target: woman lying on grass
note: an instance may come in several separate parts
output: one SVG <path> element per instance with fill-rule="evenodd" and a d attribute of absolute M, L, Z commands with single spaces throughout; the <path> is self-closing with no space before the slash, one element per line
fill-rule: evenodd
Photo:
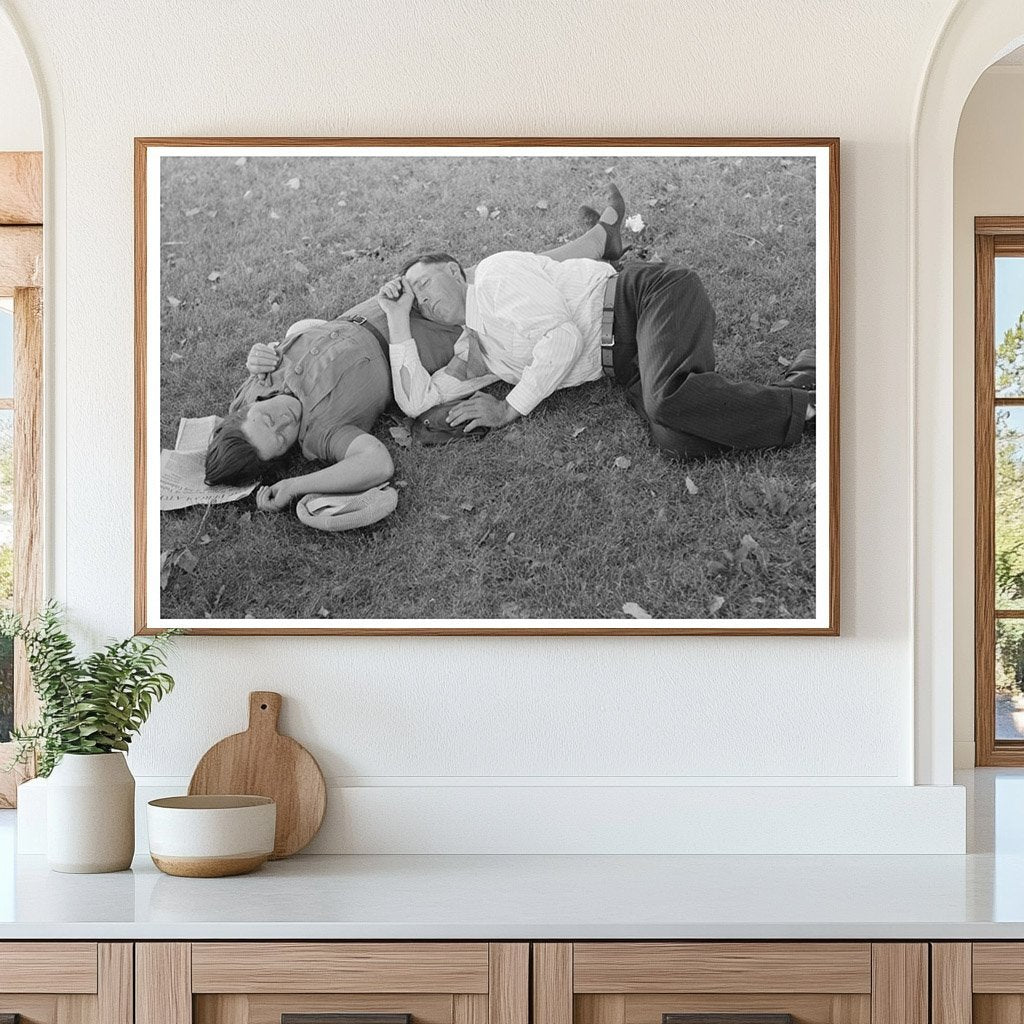
<path fill-rule="evenodd" d="M 256 498 L 259 509 L 279 512 L 307 493 L 350 494 L 366 490 L 389 480 L 395 470 L 387 447 L 368 433 L 392 399 L 386 316 L 373 296 L 332 321 L 304 320 L 292 325 L 282 342 L 270 345 L 258 343 L 251 348 L 245 365 L 251 376 L 240 386 L 224 418 L 213 431 L 206 457 L 206 482 L 210 485 L 251 483 L 280 472 L 284 459 L 298 443 L 306 460 L 330 463 L 325 469 L 283 479 L 259 488 Z M 543 254 L 558 261 L 576 258 L 617 260 L 622 252 L 620 230 L 625 206 L 616 186 L 609 187 L 609 205 L 582 236 Z M 431 373 L 450 363 L 462 328 L 439 323 L 413 314 L 410 328 L 423 366 Z M 584 206 L 584 217 L 593 222 L 595 214 Z"/>

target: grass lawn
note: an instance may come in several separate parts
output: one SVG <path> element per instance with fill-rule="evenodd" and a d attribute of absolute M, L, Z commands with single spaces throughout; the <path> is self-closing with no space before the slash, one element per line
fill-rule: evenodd
<path fill-rule="evenodd" d="M 398 447 L 389 431 L 402 417 L 384 418 L 375 432 L 393 453 L 400 499 L 396 513 L 366 530 L 327 535 L 304 527 L 292 514 L 261 513 L 252 501 L 162 514 L 160 548 L 191 550 L 197 562 L 172 571 L 162 596 L 161 616 L 176 618 L 622 618 L 629 602 L 657 618 L 803 618 L 813 616 L 815 588 L 815 456 L 813 433 L 793 448 L 680 465 L 651 450 L 643 423 L 614 384 L 604 380 L 555 393 L 529 417 L 482 440 L 437 448 Z M 811 158 L 447 158 L 206 158 L 163 160 L 161 274 L 161 444 L 172 447 L 179 417 L 222 413 L 245 373 L 244 359 L 253 342 L 278 340 L 292 321 L 307 317 L 331 318 L 369 296 L 415 252 L 445 248 L 470 264 L 500 249 L 546 249 L 577 233 L 576 208 L 583 201 L 599 206 L 604 183 L 612 176 L 647 227 L 637 235 L 626 232 L 640 257 L 683 263 L 697 269 L 716 309 L 719 368 L 726 376 L 769 382 L 800 349 L 814 346 L 814 166 Z"/>

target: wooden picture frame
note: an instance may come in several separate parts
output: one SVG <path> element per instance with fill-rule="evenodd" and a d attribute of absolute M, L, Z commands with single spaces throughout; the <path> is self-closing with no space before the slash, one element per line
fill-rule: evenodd
<path fill-rule="evenodd" d="M 766 635 L 834 636 L 839 634 L 840 562 L 839 537 L 839 139 L 825 138 L 161 138 L 135 139 L 136 513 L 135 517 L 136 631 L 149 634 L 172 625 L 199 634 L 488 635 Z M 814 502 L 803 537 L 814 569 L 804 568 L 799 586 L 810 613 L 793 615 L 773 584 L 765 584 L 760 602 L 773 605 L 769 616 L 749 617 L 758 600 L 732 579 L 753 551 L 752 574 L 767 570 L 773 556 L 749 533 L 740 533 L 713 558 L 708 555 L 695 571 L 692 593 L 701 595 L 700 615 L 649 614 L 629 592 L 609 593 L 599 614 L 517 618 L 515 602 L 499 615 L 384 616 L 375 612 L 362 614 L 358 602 L 347 605 L 343 593 L 340 608 L 318 607 L 315 595 L 301 605 L 307 612 L 282 617 L 265 613 L 258 587 L 249 586 L 255 615 L 235 601 L 231 615 L 224 615 L 226 581 L 223 573 L 205 589 L 195 582 L 198 564 L 219 542 L 222 532 L 210 532 L 203 517 L 193 517 L 174 541 L 161 542 L 159 458 L 162 444 L 171 447 L 176 421 L 216 410 L 193 408 L 179 397 L 190 389 L 176 382 L 178 410 L 164 410 L 160 403 L 170 359 L 181 369 L 196 350 L 198 320 L 180 316 L 182 310 L 213 309 L 231 287 L 220 263 L 243 251 L 222 243 L 210 267 L 193 256 L 205 246 L 204 238 L 227 223 L 239 224 L 238 198 L 265 203 L 264 216 L 279 222 L 288 218 L 288 193 L 267 200 L 261 179 L 254 177 L 250 188 L 236 190 L 221 210 L 212 198 L 205 202 L 199 183 L 212 166 L 222 181 L 228 166 L 209 162 L 222 157 L 241 172 L 235 179 L 240 186 L 270 159 L 373 160 L 386 171 L 386 161 L 412 156 L 447 160 L 494 159 L 497 163 L 548 157 L 564 158 L 566 168 L 584 166 L 660 160 L 659 169 L 670 160 L 721 160 L 723 179 L 733 163 L 737 186 L 752 162 L 812 160 L 806 181 L 814 183 L 803 224 L 802 247 L 813 254 L 813 313 L 804 318 L 817 355 L 817 379 L 827 381 L 816 394 L 817 430 L 813 443 L 813 471 L 804 470 L 803 500 Z M 731 327 L 746 341 L 755 333 L 767 354 L 777 342 L 770 332 L 784 332 L 791 323 L 784 310 L 772 311 L 780 296 L 764 295 L 765 308 L 746 313 L 746 327 Z M 466 194 L 455 235 L 463 239 L 475 223 L 491 228 L 505 213 L 496 200 Z M 726 226 L 732 242 L 756 254 L 775 250 L 773 240 Z M 401 238 L 380 264 L 380 283 L 399 268 L 400 259 L 423 249 L 402 250 Z M 633 198 L 634 210 L 651 220 L 671 202 L 644 195 Z M 288 315 L 331 318 L 312 288 L 308 311 L 292 305 Z M 703 485 L 689 478 L 698 471 L 681 466 L 678 479 L 696 499 Z M 741 507 L 735 523 L 743 523 L 746 494 L 723 487 L 731 508 Z M 294 585 L 317 589 L 318 565 L 307 566 Z M 781 237 L 792 229 L 787 214 L 764 226 Z M 757 202 L 763 197 L 732 188 L 728 203 Z M 164 292 L 161 283 L 169 278 L 192 290 L 187 296 Z M 232 272 L 261 274 L 260 261 L 245 257 L 247 264 L 234 266 Z M 332 219 L 337 207 L 356 206 L 347 192 L 316 223 Z M 163 596 L 161 581 L 172 590 L 202 595 L 195 601 Z M 194 179 L 169 198 L 167 168 L 174 170 L 174 182 Z M 310 270 L 289 243 L 280 250 L 306 273 Z M 706 505 L 694 520 L 714 525 L 718 514 Z M 237 516 L 247 530 L 255 520 L 264 528 L 263 512 Z M 298 195 L 304 187 L 303 175 L 294 170 L 287 183 Z M 281 312 L 272 295 L 260 295 L 260 301 L 277 317 Z M 430 220 L 434 203 L 425 191 L 421 219 Z M 345 539 L 333 534 L 335 544 L 325 564 L 332 565 Z M 531 194 L 530 209 L 548 212 L 548 202 Z M 659 563 L 648 577 L 655 592 L 663 579 Z M 665 261 L 651 244 L 645 254 L 651 263 Z M 510 566 L 516 531 L 510 528 L 506 542 Z M 791 498 L 784 495 L 779 501 L 783 521 Z M 480 545 L 496 543 L 488 538 L 497 529 L 481 533 Z M 169 161 L 193 159 L 187 171 Z M 174 238 L 160 232 L 164 224 L 174 224 Z M 371 580 L 391 581 L 391 572 L 379 572 Z M 170 332 L 181 351 L 167 350 Z M 236 339 L 235 348 L 244 360 L 244 340 Z M 212 318 L 222 326 L 232 319 L 222 314 Z M 614 464 L 619 469 L 631 466 L 628 456 Z M 709 581 L 717 573 L 725 581 L 720 587 Z M 418 581 L 420 599 L 430 581 Z M 813 598 L 807 598 L 808 581 L 813 577 Z M 770 482 L 765 484 L 768 503 L 773 501 Z M 409 495 L 401 491 L 399 511 Z M 601 565 L 594 564 L 594 577 L 600 577 Z M 601 472 L 613 465 L 610 457 Z M 689 197 L 694 208 L 700 198 Z M 770 465 L 763 478 L 771 479 Z M 444 238 L 434 248 L 444 249 Z"/>

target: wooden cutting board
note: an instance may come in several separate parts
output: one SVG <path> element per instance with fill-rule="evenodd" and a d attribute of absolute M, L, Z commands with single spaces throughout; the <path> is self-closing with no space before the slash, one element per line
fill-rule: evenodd
<path fill-rule="evenodd" d="M 273 798 L 278 807 L 274 850 L 271 859 L 279 859 L 290 856 L 307 846 L 321 826 L 326 806 L 326 789 L 322 772 L 312 755 L 296 741 L 277 732 L 282 696 L 276 692 L 256 691 L 249 694 L 249 724 L 247 730 L 227 737 L 216 744 L 201 758 L 192 776 L 188 791 L 189 795 L 233 794 L 259 795 Z"/>

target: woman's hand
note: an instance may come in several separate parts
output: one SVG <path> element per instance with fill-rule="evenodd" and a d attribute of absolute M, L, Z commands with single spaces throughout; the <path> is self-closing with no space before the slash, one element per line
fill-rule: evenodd
<path fill-rule="evenodd" d="M 259 509 L 266 511 L 283 511 L 289 507 L 294 497 L 289 480 L 285 479 L 274 484 L 260 487 L 256 493 L 256 502 Z"/>
<path fill-rule="evenodd" d="M 250 374 L 255 375 L 270 373 L 277 369 L 281 362 L 282 357 L 275 346 L 261 343 L 253 344 L 247 358 L 246 367 Z"/>
<path fill-rule="evenodd" d="M 397 277 L 385 283 L 378 292 L 377 301 L 381 308 L 389 317 L 395 314 L 408 316 L 414 301 L 413 289 L 407 279 L 403 277 Z"/>

